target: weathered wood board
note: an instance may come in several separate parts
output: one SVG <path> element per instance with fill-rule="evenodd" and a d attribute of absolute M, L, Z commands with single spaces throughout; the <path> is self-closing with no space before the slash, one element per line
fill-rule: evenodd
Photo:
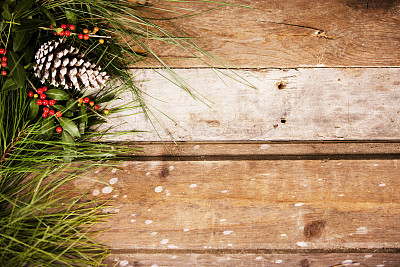
<path fill-rule="evenodd" d="M 198 100 L 194 100 L 190 95 L 151 70 L 138 70 L 133 72 L 142 89 L 149 95 L 144 97 L 157 119 L 152 118 L 160 136 L 155 133 L 149 121 L 141 114 L 118 119 L 115 131 L 147 130 L 147 132 L 115 137 L 114 140 L 147 141 L 170 140 L 170 133 L 176 141 L 222 141 L 245 140 L 398 140 L 400 130 L 400 68 L 329 68 L 317 69 L 302 68 L 300 69 L 276 69 L 242 72 L 240 74 L 259 89 L 256 90 L 226 77 L 221 80 L 211 69 L 175 69 L 176 73 L 191 83 L 196 92 L 211 101 L 210 107 Z M 132 98 L 130 94 L 125 94 L 120 101 L 128 101 Z M 166 113 L 173 121 L 156 110 L 156 108 Z M 162 128 L 161 124 L 166 127 L 167 131 Z M 230 72 L 225 70 L 225 75 Z"/>
<path fill-rule="evenodd" d="M 323 66 L 331 67 L 344 66 L 400 66 L 400 52 L 398 48 L 400 35 L 399 29 L 400 25 L 399 15 L 400 11 L 400 2 L 392 0 L 332 0 L 318 1 L 296 0 L 285 1 L 275 0 L 227 0 L 233 4 L 250 6 L 253 10 L 239 7 L 227 7 L 197 16 L 174 20 L 173 21 L 190 36 L 201 37 L 194 41 L 206 51 L 235 65 L 242 68 L 263 68 L 280 67 Z M 184 53 L 184 49 L 175 49 L 155 41 L 145 43 L 172 67 L 203 67 L 207 65 L 188 53 Z M 178 3 L 174 0 L 173 4 L 160 0 L 149 3 L 162 3 L 171 6 L 180 6 L 187 9 L 174 9 L 177 13 L 164 12 L 166 17 L 177 17 L 191 10 L 195 13 L 216 7 L 212 4 Z M 195 53 L 203 60 L 207 60 L 205 56 Z M 177 36 L 184 36 L 176 31 Z"/>

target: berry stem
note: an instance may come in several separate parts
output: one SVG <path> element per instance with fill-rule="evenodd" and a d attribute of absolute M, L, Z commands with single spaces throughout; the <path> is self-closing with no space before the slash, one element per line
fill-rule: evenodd
<path fill-rule="evenodd" d="M 110 39 L 113 37 L 109 36 L 104 36 L 92 34 L 89 33 L 88 35 L 89 37 L 102 38 L 106 38 Z M 55 30 L 50 28 L 44 27 L 38 27 L 41 29 L 50 31 L 54 31 Z M 70 35 L 78 35 L 78 33 L 72 32 L 70 32 Z"/>

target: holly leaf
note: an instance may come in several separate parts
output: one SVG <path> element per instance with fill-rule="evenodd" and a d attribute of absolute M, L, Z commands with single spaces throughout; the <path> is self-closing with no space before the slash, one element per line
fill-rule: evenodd
<path fill-rule="evenodd" d="M 62 139 L 63 147 L 65 151 L 63 158 L 67 161 L 72 161 L 74 157 L 73 154 L 74 149 L 73 148 L 75 144 L 75 142 L 73 138 L 68 132 L 64 131 L 62 133 Z"/>
<path fill-rule="evenodd" d="M 31 120 L 35 119 L 37 117 L 39 110 L 39 105 L 36 104 L 37 100 L 35 99 L 31 99 L 29 106 L 29 112 L 28 119 Z"/>
<path fill-rule="evenodd" d="M 12 18 L 12 16 L 9 10 L 9 8 L 8 4 L 4 3 L 3 5 L 3 9 L 2 16 L 5 20 L 11 20 Z"/>
<path fill-rule="evenodd" d="M 86 126 L 87 126 L 88 118 L 86 108 L 83 106 L 81 106 L 79 110 L 78 116 L 79 118 L 79 131 L 82 136 L 85 132 Z"/>
<path fill-rule="evenodd" d="M 59 89 L 49 89 L 49 90 L 45 92 L 46 96 L 52 99 L 57 100 L 68 100 L 69 98 L 69 96 L 67 92 L 63 90 Z"/>
<path fill-rule="evenodd" d="M 25 77 L 25 73 L 26 73 L 24 68 L 20 63 L 21 60 L 15 52 L 9 50 L 8 55 L 8 62 L 10 70 L 11 70 L 10 75 L 14 80 L 18 87 L 22 89 L 25 85 L 25 81 L 26 81 Z"/>
<path fill-rule="evenodd" d="M 21 15 L 27 11 L 34 5 L 36 1 L 30 0 L 23 0 L 19 2 L 15 8 L 14 11 L 15 18 L 17 18 L 21 16 Z"/>
<path fill-rule="evenodd" d="M 5 92 L 15 90 L 19 88 L 11 77 L 9 77 L 5 82 L 2 88 L 2 92 Z"/>
<path fill-rule="evenodd" d="M 50 118 L 43 120 L 42 123 L 41 131 L 44 136 L 45 141 L 46 140 L 50 139 L 53 134 L 54 130 L 54 119 Z"/>
<path fill-rule="evenodd" d="M 69 111 L 73 113 L 75 112 L 78 106 L 77 107 L 77 102 L 76 100 L 71 98 L 71 99 L 68 100 L 65 106 L 66 106 L 66 111 Z"/>
<path fill-rule="evenodd" d="M 74 12 L 67 10 L 66 9 L 65 13 L 67 20 L 69 23 L 74 25 L 77 26 L 78 22 L 78 18 L 76 14 Z"/>
<path fill-rule="evenodd" d="M 56 21 L 54 17 L 51 12 L 47 9 L 41 6 L 39 6 L 39 10 L 44 16 L 48 18 L 51 23 L 51 25 L 56 26 Z"/>
<path fill-rule="evenodd" d="M 33 33 L 33 32 L 24 31 L 20 31 L 15 33 L 13 45 L 13 50 L 16 52 L 18 52 L 25 48 L 29 43 L 32 37 Z"/>
<path fill-rule="evenodd" d="M 60 117 L 59 120 L 61 127 L 70 134 L 71 134 L 71 136 L 79 138 L 80 137 L 81 137 L 78 127 L 76 125 L 71 119 L 63 117 Z"/>

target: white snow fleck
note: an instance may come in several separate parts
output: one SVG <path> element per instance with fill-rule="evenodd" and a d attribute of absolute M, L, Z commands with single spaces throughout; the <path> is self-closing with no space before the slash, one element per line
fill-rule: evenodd
<path fill-rule="evenodd" d="M 178 257 L 174 255 L 175 256 L 171 256 L 171 259 L 176 259 Z"/>
<path fill-rule="evenodd" d="M 160 244 L 167 244 L 169 241 L 169 239 L 164 239 L 160 241 Z"/>
<path fill-rule="evenodd" d="M 369 254 L 367 255 L 365 255 L 364 258 L 372 258 L 374 256 Z"/>
<path fill-rule="evenodd" d="M 152 264 L 151 267 L 159 267 L 159 265 L 157 264 Z"/>
<path fill-rule="evenodd" d="M 151 235 L 153 236 L 155 236 L 159 233 L 155 232 L 152 232 Z"/>
<path fill-rule="evenodd" d="M 113 198 L 117 198 L 119 196 L 117 195 L 113 195 Z"/>
<path fill-rule="evenodd" d="M 95 173 L 98 174 L 99 172 L 99 170 L 96 170 Z"/>
<path fill-rule="evenodd" d="M 342 163 L 337 163 L 338 166 L 342 165 Z"/>
<path fill-rule="evenodd" d="M 283 263 L 283 260 L 277 260 L 274 262 L 278 264 Z"/>
<path fill-rule="evenodd" d="M 221 193 L 227 193 L 228 191 L 229 190 L 225 190 L 221 191 Z"/>
<path fill-rule="evenodd" d="M 223 232 L 224 235 L 228 235 L 232 233 L 234 231 L 231 230 L 227 230 Z"/>
<path fill-rule="evenodd" d="M 386 184 L 382 182 L 382 183 L 379 184 L 379 187 L 385 187 L 386 185 Z"/>
<path fill-rule="evenodd" d="M 188 187 L 193 188 L 197 187 L 197 184 L 192 184 Z"/>
<path fill-rule="evenodd" d="M 154 221 L 150 220 L 146 220 L 145 223 L 146 224 L 148 225 L 152 223 Z"/>
<path fill-rule="evenodd" d="M 146 174 L 144 175 L 148 176 L 152 173 L 150 172 L 146 172 Z"/>
<path fill-rule="evenodd" d="M 341 263 L 344 265 L 348 264 L 352 264 L 354 262 L 351 260 L 345 260 Z"/>
<path fill-rule="evenodd" d="M 223 222 L 224 222 L 228 220 L 226 219 L 222 219 L 218 221 Z"/>
<path fill-rule="evenodd" d="M 259 256 L 255 258 L 257 259 L 255 260 L 262 260 L 264 258 L 260 256 Z"/>
<path fill-rule="evenodd" d="M 172 171 L 176 168 L 174 166 L 169 166 L 169 171 Z"/>
<path fill-rule="evenodd" d="M 226 260 L 231 260 L 231 258 L 229 257 L 227 257 Z"/>
<path fill-rule="evenodd" d="M 121 260 L 123 261 L 120 261 L 119 265 L 122 266 L 126 266 L 130 263 L 126 260 Z"/>
<path fill-rule="evenodd" d="M 123 198 L 127 198 L 127 195 L 123 195 Z"/>
<path fill-rule="evenodd" d="M 100 191 L 96 189 L 93 191 L 93 195 L 96 196 L 100 194 Z"/>
<path fill-rule="evenodd" d="M 171 244 L 171 245 L 166 246 L 171 249 L 175 249 L 180 248 L 178 246 L 174 245 Z"/>
<path fill-rule="evenodd" d="M 133 217 L 137 215 L 135 214 L 130 215 Z"/>
<path fill-rule="evenodd" d="M 196 145 L 192 148 L 196 150 L 200 148 L 200 145 Z"/>
<path fill-rule="evenodd" d="M 306 203 L 296 203 L 295 206 L 298 207 L 302 206 Z"/>
<path fill-rule="evenodd" d="M 227 243 L 227 246 L 232 247 L 233 245 L 229 243 L 228 245 Z"/>
<path fill-rule="evenodd" d="M 108 186 L 106 188 L 105 186 L 102 190 L 102 193 L 107 194 L 107 193 L 111 193 L 113 190 L 113 188 Z"/>
<path fill-rule="evenodd" d="M 114 211 L 117 213 L 120 211 L 119 207 L 118 209 L 117 207 Z"/>
<path fill-rule="evenodd" d="M 375 167 L 379 166 L 379 164 L 374 164 Z"/>
<path fill-rule="evenodd" d="M 271 146 L 270 145 L 264 144 L 260 146 L 260 149 L 267 149 Z"/>
<path fill-rule="evenodd" d="M 356 234 L 368 234 L 368 231 L 367 227 L 360 227 L 356 229 Z"/>
<path fill-rule="evenodd" d="M 285 234 L 281 234 L 282 237 L 287 237 L 287 235 Z"/>
<path fill-rule="evenodd" d="M 132 223 L 137 221 L 135 219 L 131 219 L 130 222 L 132 222 Z"/>
<path fill-rule="evenodd" d="M 112 171 L 111 171 L 113 174 L 117 172 L 117 169 L 112 169 Z"/>
<path fill-rule="evenodd" d="M 150 209 L 146 210 L 149 212 L 152 210 Z"/>
<path fill-rule="evenodd" d="M 378 264 L 380 265 L 376 265 L 376 267 L 385 267 L 385 265 L 383 264 Z"/>
<path fill-rule="evenodd" d="M 346 196 L 344 194 L 340 194 L 337 196 L 341 197 Z"/>
<path fill-rule="evenodd" d="M 188 229 L 183 229 L 184 232 L 188 232 L 190 230 Z"/>
<path fill-rule="evenodd" d="M 153 190 L 157 193 L 159 193 L 163 191 L 163 187 L 162 186 L 158 186 Z"/>
<path fill-rule="evenodd" d="M 111 178 L 109 182 L 111 185 L 117 183 L 118 182 L 118 178 L 116 177 L 112 178 Z"/>
<path fill-rule="evenodd" d="M 307 247 L 308 245 L 306 242 L 302 241 L 298 242 L 296 244 L 301 247 Z"/>

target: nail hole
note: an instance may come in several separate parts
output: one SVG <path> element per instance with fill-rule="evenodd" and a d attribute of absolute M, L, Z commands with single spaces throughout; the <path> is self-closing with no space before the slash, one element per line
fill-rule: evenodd
<path fill-rule="evenodd" d="M 286 86 L 286 84 L 282 81 L 279 82 L 275 85 L 277 86 L 279 90 L 284 89 Z"/>
<path fill-rule="evenodd" d="M 286 119 L 285 118 L 281 118 L 281 123 L 286 123 Z"/>

